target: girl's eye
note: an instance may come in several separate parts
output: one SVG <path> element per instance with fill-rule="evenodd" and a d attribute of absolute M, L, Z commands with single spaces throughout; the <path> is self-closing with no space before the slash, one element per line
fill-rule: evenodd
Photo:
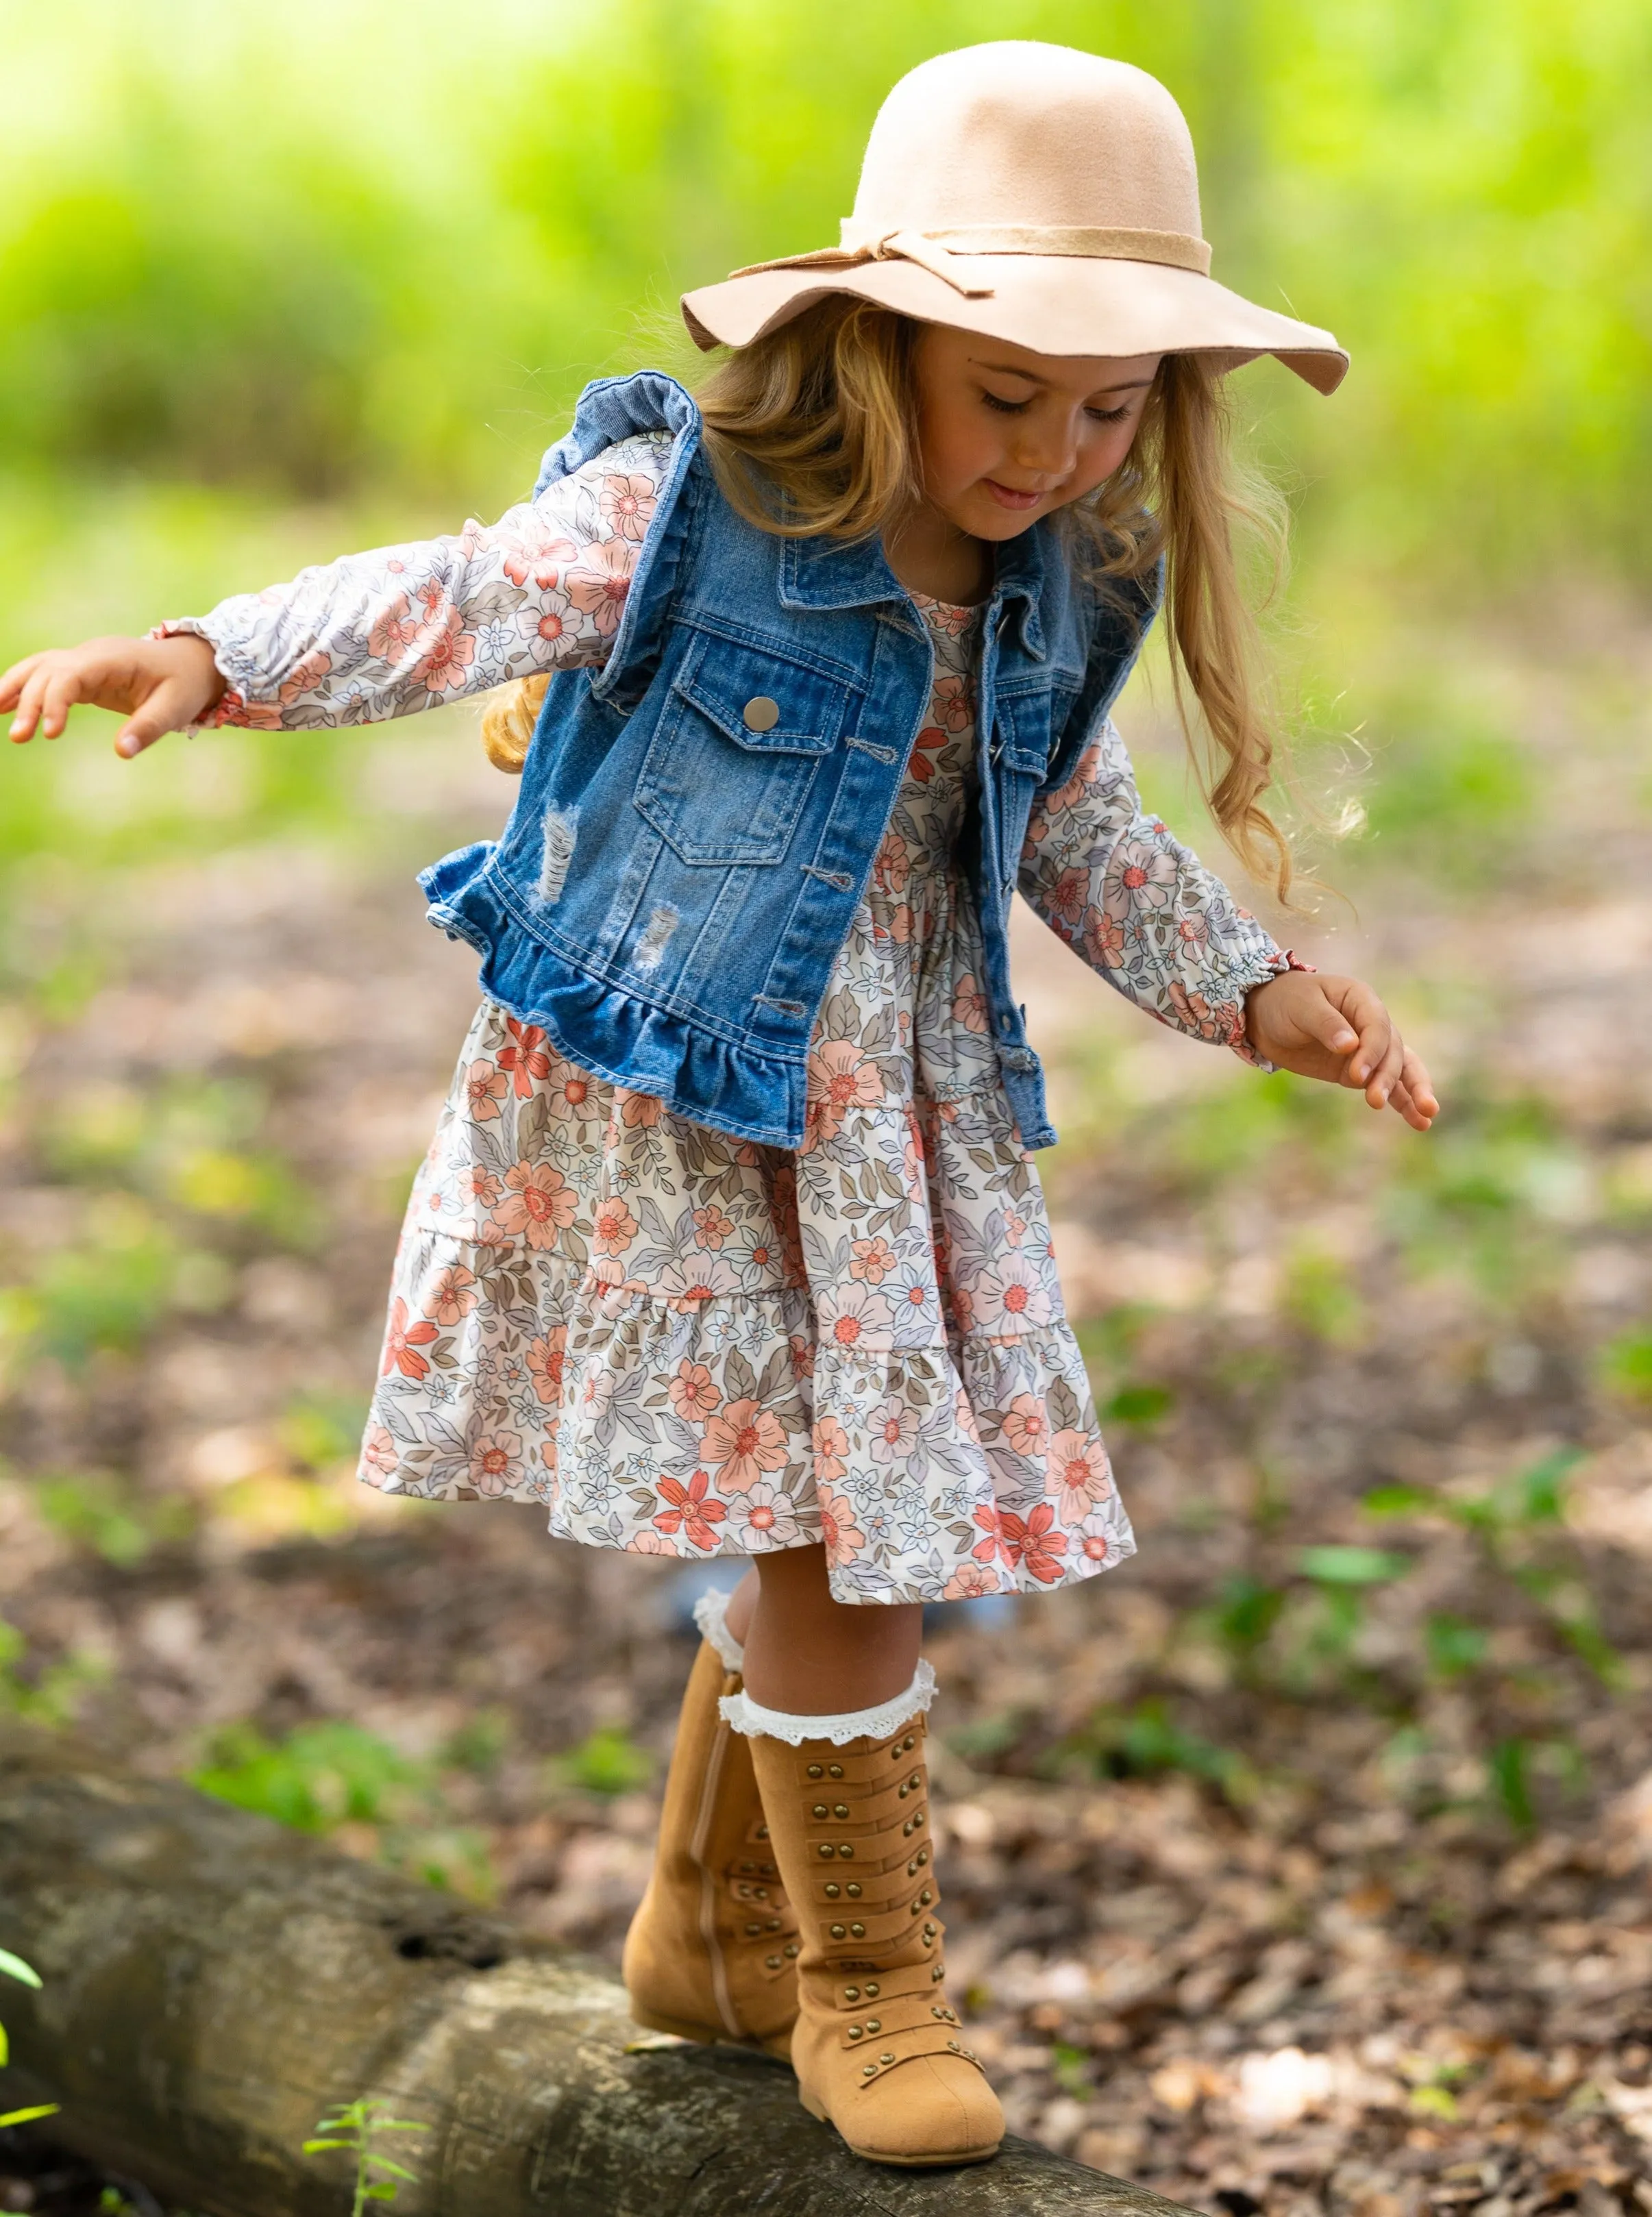
<path fill-rule="evenodd" d="M 1123 421 L 1129 414 L 1129 403 L 1125 403 L 1110 410 L 1093 408 L 1086 411 L 1093 420 L 1108 423 L 1115 423 Z"/>
<path fill-rule="evenodd" d="M 1029 400 L 1007 400 L 983 389 L 981 397 L 986 405 L 995 412 L 1018 414 L 1024 411 L 1029 404 Z"/>

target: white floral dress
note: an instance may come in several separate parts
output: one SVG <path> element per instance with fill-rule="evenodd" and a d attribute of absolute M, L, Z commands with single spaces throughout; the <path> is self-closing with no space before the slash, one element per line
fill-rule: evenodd
<path fill-rule="evenodd" d="M 699 1559 L 825 1542 L 832 1591 L 844 1603 L 905 1603 L 1053 1588 L 1096 1573 L 1134 1552 L 1075 1340 L 1064 1315 L 1039 1180 L 1015 1133 L 987 1031 L 977 918 L 954 851 L 976 770 L 972 612 L 919 600 L 936 647 L 933 695 L 869 885 L 834 970 L 810 1049 L 807 1133 L 797 1153 L 728 1139 L 567 1064 L 541 1028 L 482 1003 L 406 1213 L 361 1473 L 369 1484 L 427 1498 L 538 1499 L 556 1535 L 636 1553 Z M 492 528 L 340 562 L 182 626 L 211 639 L 232 688 L 214 721 L 285 726 L 373 720 L 525 672 L 603 659 L 657 494 L 665 442 L 631 439 Z M 1116 985 L 1165 1021 L 1243 1053 L 1243 994 L 1290 960 L 1135 799 L 1126 756 L 1108 726 L 1067 784 L 1036 807 L 1021 882 L 1036 907 Z"/>

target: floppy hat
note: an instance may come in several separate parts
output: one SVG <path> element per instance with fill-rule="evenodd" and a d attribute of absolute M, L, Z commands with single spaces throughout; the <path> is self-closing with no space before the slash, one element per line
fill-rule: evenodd
<path fill-rule="evenodd" d="M 893 88 L 872 126 L 852 215 L 843 221 L 841 245 L 751 266 L 683 297 L 684 318 L 699 346 L 748 344 L 826 295 L 849 293 L 917 318 L 999 337 L 1050 355 L 1123 356 L 1196 350 L 1228 367 L 1271 353 L 1322 393 L 1341 382 L 1348 358 L 1330 333 L 1254 305 L 1210 277 L 1210 249 L 1202 237 L 1195 153 L 1185 121 L 1168 90 L 1130 65 L 1038 41 L 1000 41 L 955 50 L 919 65 Z"/>

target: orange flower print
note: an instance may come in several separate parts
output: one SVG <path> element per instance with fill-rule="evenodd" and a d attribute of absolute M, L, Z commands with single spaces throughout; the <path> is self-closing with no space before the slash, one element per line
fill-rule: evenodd
<path fill-rule="evenodd" d="M 748 1399 L 729 1403 L 722 1412 L 706 1422 L 700 1450 L 706 1462 L 717 1467 L 719 1485 L 724 1492 L 742 1492 L 767 1473 L 783 1467 L 789 1458 L 784 1433 L 777 1419 L 754 1400 Z"/>
<path fill-rule="evenodd" d="M 676 1557 L 680 1553 L 659 1534 L 651 1530 L 634 1535 L 625 1542 L 625 1552 L 653 1557 Z"/>
<path fill-rule="evenodd" d="M 508 1077 L 491 1061 L 484 1058 L 472 1061 L 464 1077 L 464 1096 L 467 1110 L 472 1120 L 479 1122 L 496 1119 L 500 1114 L 498 1103 L 510 1090 Z"/>
<path fill-rule="evenodd" d="M 420 627 L 418 641 L 423 651 L 410 672 L 410 679 L 432 695 L 462 689 L 467 682 L 467 673 L 475 657 L 475 636 L 467 629 L 461 611 L 449 604 L 438 618 Z"/>
<path fill-rule="evenodd" d="M 279 689 L 278 698 L 282 707 L 288 707 L 306 693 L 314 690 L 332 668 L 332 658 L 324 650 L 317 648 L 303 658 Z"/>
<path fill-rule="evenodd" d="M 532 1165 L 523 1160 L 513 1166 L 504 1179 L 505 1190 L 493 1208 L 493 1220 L 506 1235 L 524 1237 L 530 1249 L 543 1251 L 556 1245 L 559 1232 L 572 1222 L 578 1206 L 578 1195 L 560 1173 L 547 1163 Z"/>
<path fill-rule="evenodd" d="M 647 477 L 616 474 L 605 479 L 598 496 L 599 510 L 605 523 L 625 540 L 641 541 L 656 507 L 656 495 L 653 481 Z"/>
<path fill-rule="evenodd" d="M 817 1487 L 837 1483 L 845 1473 L 850 1445 L 842 1424 L 834 1417 L 827 1416 L 816 1420 L 813 1431 L 814 1467 Z"/>
<path fill-rule="evenodd" d="M 1040 1504 L 1025 1521 L 1011 1512 L 1005 1512 L 1002 1520 L 1005 1542 L 1013 1561 L 1017 1560 L 1038 1582 L 1049 1584 L 1063 1576 L 1060 1558 L 1067 1553 L 1067 1535 L 1054 1528 L 1055 1514 L 1053 1505 L 1047 1502 Z"/>
<path fill-rule="evenodd" d="M 887 1240 L 879 1237 L 857 1240 L 851 1243 L 851 1257 L 849 1266 L 851 1277 L 877 1287 L 896 1268 L 897 1257 Z"/>
<path fill-rule="evenodd" d="M 614 1102 L 622 1123 L 627 1129 L 648 1129 L 657 1126 L 664 1112 L 665 1103 L 657 1097 L 616 1086 L 614 1094 Z"/>
<path fill-rule="evenodd" d="M 973 1034 L 984 1034 L 989 1030 L 989 1016 L 987 1001 L 973 973 L 965 972 L 960 979 L 953 997 L 951 1011 L 954 1021 Z"/>
<path fill-rule="evenodd" d="M 399 592 L 377 613 L 370 625 L 368 638 L 368 653 L 376 660 L 394 663 L 416 639 L 419 630 L 418 621 L 412 616 L 407 596 Z"/>
<path fill-rule="evenodd" d="M 943 1591 L 943 1599 L 952 1600 L 978 1598 L 996 1594 L 1002 1590 L 1000 1581 L 986 1565 L 971 1560 L 963 1563 L 954 1572 Z"/>
<path fill-rule="evenodd" d="M 547 1034 L 538 1026 L 525 1025 L 515 1017 L 506 1017 L 506 1027 L 513 1042 L 498 1052 L 498 1067 L 511 1074 L 517 1096 L 525 1098 L 532 1092 L 534 1081 L 547 1077 L 551 1066 L 549 1053 L 546 1053 Z"/>
<path fill-rule="evenodd" d="M 962 1436 L 979 1446 L 981 1438 L 978 1423 L 967 1390 L 960 1383 L 955 1390 L 954 1406 L 954 1423 Z"/>
<path fill-rule="evenodd" d="M 468 1462 L 471 1481 L 480 1493 L 491 1497 L 500 1497 L 521 1477 L 521 1440 L 517 1435 L 504 1431 L 483 1435 L 474 1442 Z"/>
<path fill-rule="evenodd" d="M 950 735 L 959 734 L 969 729 L 973 713 L 968 682 L 962 676 L 950 674 L 939 677 L 933 685 L 930 712 L 931 718 Z"/>
<path fill-rule="evenodd" d="M 604 1255 L 616 1256 L 629 1244 L 639 1229 L 637 1220 L 622 1199 L 611 1197 L 598 1204 L 592 1219 L 592 1240 Z"/>
<path fill-rule="evenodd" d="M 491 1208 L 502 1189 L 501 1183 L 497 1175 L 481 1164 L 468 1165 L 459 1182 L 461 1193 L 484 1207 Z"/>
<path fill-rule="evenodd" d="M 815 1362 L 815 1348 L 812 1339 L 795 1334 L 789 1337 L 789 1348 L 794 1375 L 800 1380 L 812 1379 L 814 1374 Z"/>
<path fill-rule="evenodd" d="M 899 893 L 905 888 L 910 874 L 911 855 L 907 842 L 900 834 L 890 830 L 885 833 L 874 862 L 873 880 L 880 892 L 888 895 Z"/>
<path fill-rule="evenodd" d="M 455 1263 L 442 1268 L 430 1285 L 424 1303 L 425 1312 L 442 1326 L 455 1326 L 475 1309 L 478 1300 L 475 1275 L 467 1267 Z"/>
<path fill-rule="evenodd" d="M 1176 935 L 1179 951 L 1185 957 L 1196 960 L 1202 959 L 1209 948 L 1210 927 L 1209 916 L 1202 911 L 1181 915 L 1177 920 Z"/>
<path fill-rule="evenodd" d="M 566 1327 L 558 1326 L 544 1337 L 530 1341 L 525 1356 L 536 1396 L 540 1402 L 551 1407 L 559 1405 L 566 1365 Z"/>
<path fill-rule="evenodd" d="M 754 1552 L 799 1545 L 802 1536 L 790 1498 L 766 1482 L 755 1485 L 731 1504 L 731 1530 L 745 1547 Z"/>
<path fill-rule="evenodd" d="M 835 1564 L 853 1560 L 865 1547 L 865 1536 L 854 1522 L 853 1506 L 846 1496 L 819 1483 L 817 1478 L 817 1505 L 828 1560 Z"/>
<path fill-rule="evenodd" d="M 531 584 L 543 592 L 557 587 L 565 565 L 574 559 L 578 551 L 572 540 L 550 533 L 536 517 L 529 516 L 517 531 L 500 537 L 504 571 L 511 583 L 520 588 Z"/>
<path fill-rule="evenodd" d="M 883 1084 L 876 1067 L 849 1041 L 827 1041 L 810 1053 L 807 1065 L 807 1097 L 805 1138 L 799 1152 L 810 1152 L 814 1145 L 835 1138 L 850 1108 L 874 1106 L 883 1098 Z"/>
<path fill-rule="evenodd" d="M 393 1367 L 407 1378 L 417 1380 L 425 1376 L 431 1367 L 429 1359 L 418 1351 L 438 1338 L 438 1326 L 426 1319 L 410 1325 L 408 1303 L 399 1296 L 393 1304 L 381 1360 L 381 1376 L 387 1376 Z"/>
<path fill-rule="evenodd" d="M 368 1425 L 363 1442 L 361 1459 L 363 1470 L 373 1472 L 381 1478 L 393 1474 L 399 1460 L 394 1439 L 386 1427 L 379 1423 Z"/>
<path fill-rule="evenodd" d="M 1067 782 L 1047 797 L 1043 805 L 1050 815 L 1063 812 L 1078 805 L 1099 774 L 1104 746 L 1098 741 L 1086 749 Z"/>
<path fill-rule="evenodd" d="M 857 1284 L 832 1288 L 822 1303 L 820 1316 L 823 1340 L 844 1350 L 884 1345 L 894 1316 L 889 1300 L 883 1295 Z"/>
<path fill-rule="evenodd" d="M 1050 1438 L 1050 1422 L 1042 1399 L 1034 1394 L 1024 1393 L 1014 1397 L 1002 1419 L 1002 1432 L 1012 1452 L 1027 1458 L 1043 1457 Z"/>
<path fill-rule="evenodd" d="M 1090 886 L 1089 871 L 1079 867 L 1070 867 L 1061 872 L 1044 896 L 1049 915 L 1074 929 L 1080 924 L 1088 902 Z"/>
<path fill-rule="evenodd" d="M 1168 905 L 1178 874 L 1177 856 L 1144 837 L 1121 840 L 1107 868 L 1111 890 L 1115 900 L 1121 892 L 1126 907 L 1138 910 L 1159 910 Z"/>
<path fill-rule="evenodd" d="M 557 596 L 561 606 L 553 604 L 540 616 L 535 626 L 537 636 L 554 646 L 566 637 L 577 634 L 577 624 L 570 623 L 566 596 Z"/>
<path fill-rule="evenodd" d="M 1054 1498 L 1063 1523 L 1078 1524 L 1114 1491 L 1107 1454 L 1099 1439 L 1070 1429 L 1054 1435 L 1046 1455 L 1046 1491 Z"/>
<path fill-rule="evenodd" d="M 546 1096 L 551 1113 L 560 1116 L 579 1117 L 586 1114 L 591 1091 L 591 1080 L 585 1075 L 563 1064 L 564 1074 L 548 1086 Z"/>
<path fill-rule="evenodd" d="M 975 1560 L 986 1565 L 999 1561 L 1010 1565 L 1012 1558 L 1005 1541 L 1003 1515 L 994 1504 L 983 1504 L 974 1511 L 973 1522 L 984 1536 L 974 1545 L 971 1553 Z"/>
<path fill-rule="evenodd" d="M 590 616 L 596 632 L 607 638 L 616 631 L 624 608 L 637 551 L 635 544 L 620 537 L 586 545 L 566 576 L 566 590 L 574 606 Z"/>
<path fill-rule="evenodd" d="M 653 1521 L 657 1528 L 670 1535 L 681 1531 L 691 1546 L 708 1551 L 718 1543 L 715 1526 L 725 1520 L 727 1512 L 723 1502 L 708 1497 L 710 1480 L 706 1470 L 696 1469 L 685 1487 L 679 1480 L 661 1475 L 657 1480 L 656 1490 L 667 1506 L 654 1514 Z"/>
<path fill-rule="evenodd" d="M 934 775 L 936 757 L 946 744 L 949 734 L 937 724 L 931 724 L 920 730 L 913 744 L 908 764 L 908 774 L 920 783 L 927 783 Z"/>
<path fill-rule="evenodd" d="M 702 1422 L 717 1408 L 721 1394 L 707 1368 L 685 1359 L 679 1362 L 668 1387 L 669 1399 L 675 1412 L 687 1423 Z"/>
<path fill-rule="evenodd" d="M 1098 909 L 1092 909 L 1085 918 L 1082 935 L 1085 951 L 1091 963 L 1098 969 L 1116 969 L 1123 966 L 1125 950 L 1125 938 L 1123 924 L 1117 918 Z"/>
<path fill-rule="evenodd" d="M 696 1244 L 714 1251 L 721 1251 L 735 1232 L 735 1224 L 720 1207 L 709 1204 L 692 1212 Z"/>

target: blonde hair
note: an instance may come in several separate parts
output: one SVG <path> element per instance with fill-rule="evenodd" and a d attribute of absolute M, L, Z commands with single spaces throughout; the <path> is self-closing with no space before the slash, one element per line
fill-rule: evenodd
<path fill-rule="evenodd" d="M 1273 777 L 1276 739 L 1259 676 L 1257 627 L 1241 581 L 1236 537 L 1259 539 L 1278 564 L 1284 545 L 1278 502 L 1267 489 L 1241 479 L 1232 462 L 1230 420 L 1222 375 L 1194 354 L 1164 357 L 1127 461 L 1094 494 L 1058 514 L 1063 527 L 1086 542 L 1073 551 L 1099 582 L 1140 578 L 1166 559 L 1165 624 L 1175 697 L 1202 790 L 1224 836 L 1249 869 L 1286 901 L 1293 872 L 1289 841 L 1260 802 Z M 755 527 L 784 536 L 878 537 L 922 496 L 912 357 L 919 325 L 863 300 L 838 295 L 725 358 L 698 392 L 708 458 L 729 504 Z M 482 734 L 490 758 L 506 770 L 520 770 L 549 679 L 538 676 L 503 689 L 484 713 Z M 1201 744 L 1189 694 L 1204 727 Z"/>

